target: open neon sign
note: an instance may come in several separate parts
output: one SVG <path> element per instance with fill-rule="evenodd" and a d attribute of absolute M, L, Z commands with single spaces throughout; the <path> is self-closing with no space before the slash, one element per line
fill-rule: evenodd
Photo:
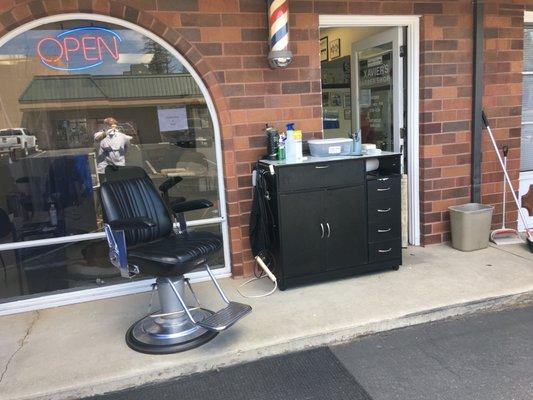
<path fill-rule="evenodd" d="M 53 69 L 63 71 L 81 71 L 96 67 L 103 64 L 107 60 L 116 62 L 119 57 L 119 45 L 122 40 L 121 36 L 116 32 L 109 29 L 98 27 L 82 27 L 64 31 L 53 37 L 47 37 L 43 38 L 37 43 L 36 50 L 42 64 Z"/>

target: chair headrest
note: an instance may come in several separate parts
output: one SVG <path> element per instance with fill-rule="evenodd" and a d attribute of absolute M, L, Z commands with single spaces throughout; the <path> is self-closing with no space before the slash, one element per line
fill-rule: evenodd
<path fill-rule="evenodd" d="M 115 181 L 131 179 L 148 177 L 148 176 L 144 169 L 140 167 L 136 166 L 122 166 L 108 165 L 105 170 L 106 181 Z"/>

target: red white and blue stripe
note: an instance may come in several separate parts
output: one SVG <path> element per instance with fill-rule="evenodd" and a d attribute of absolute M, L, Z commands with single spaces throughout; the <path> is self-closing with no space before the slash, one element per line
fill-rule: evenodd
<path fill-rule="evenodd" d="M 271 51 L 282 51 L 287 50 L 289 41 L 288 16 L 288 0 L 269 0 L 269 16 L 270 38 L 271 44 L 270 42 Z"/>

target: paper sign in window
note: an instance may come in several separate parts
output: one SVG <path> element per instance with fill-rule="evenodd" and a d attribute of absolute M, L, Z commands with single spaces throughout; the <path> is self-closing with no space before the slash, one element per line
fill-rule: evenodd
<path fill-rule="evenodd" d="M 157 113 L 158 113 L 159 128 L 160 132 L 167 132 L 184 130 L 188 130 L 187 113 L 185 107 L 176 107 L 172 108 L 158 109 Z"/>

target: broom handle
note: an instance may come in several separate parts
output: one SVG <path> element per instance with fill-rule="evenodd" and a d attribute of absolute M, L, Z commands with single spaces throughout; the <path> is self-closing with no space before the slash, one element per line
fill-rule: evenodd
<path fill-rule="evenodd" d="M 506 170 L 496 142 L 493 134 L 484 111 L 482 111 L 482 118 L 485 125 L 489 134 L 489 136 L 493 145 L 503 170 L 505 179 L 508 185 L 513 196 L 515 202 L 518 209 L 519 214 L 526 231 L 526 233 L 530 238 L 533 237 L 528 227 L 527 221 L 523 214 L 519 201 L 514 191 L 512 183 L 508 174 Z"/>
<path fill-rule="evenodd" d="M 503 208 L 502 229 L 506 228 L 505 224 L 506 222 L 506 195 L 507 189 L 505 181 L 505 177 L 504 176 L 503 189 Z M 507 145 L 503 145 L 502 149 L 504 157 L 504 169 L 506 172 L 507 168 L 507 160 L 508 150 L 509 150 Z"/>

